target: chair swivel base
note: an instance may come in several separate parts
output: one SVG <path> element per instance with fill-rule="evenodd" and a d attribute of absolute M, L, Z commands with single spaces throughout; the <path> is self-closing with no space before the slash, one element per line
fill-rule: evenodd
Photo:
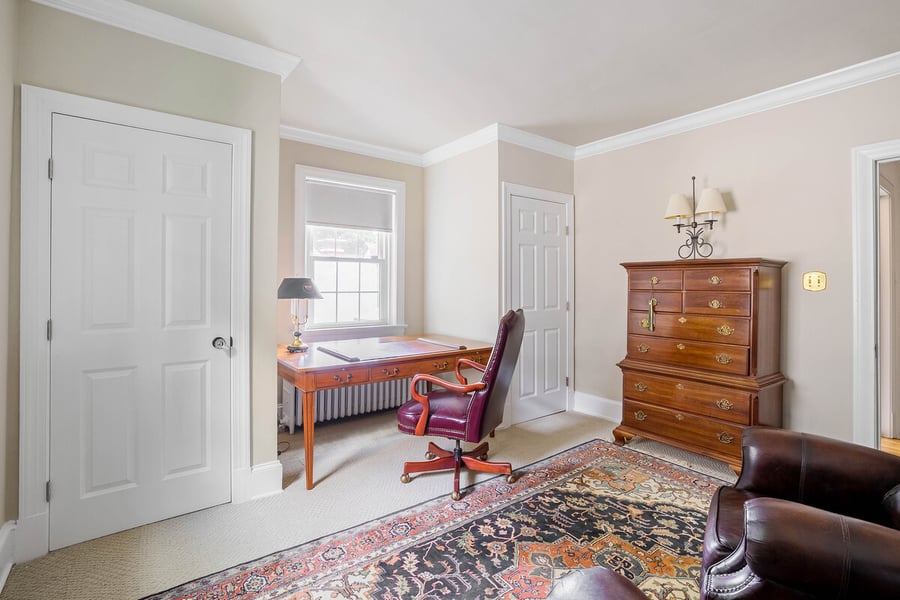
<path fill-rule="evenodd" d="M 505 474 L 508 483 L 514 483 L 518 477 L 512 473 L 511 463 L 491 462 L 486 460 L 489 447 L 485 441 L 470 451 L 463 451 L 459 440 L 456 440 L 456 445 L 453 451 L 445 450 L 429 441 L 426 457 L 430 460 L 405 463 L 401 482 L 408 483 L 412 480 L 408 474 L 454 469 L 454 488 L 451 498 L 458 501 L 462 496 L 459 490 L 459 481 L 461 468 L 466 468 L 474 471 Z"/>

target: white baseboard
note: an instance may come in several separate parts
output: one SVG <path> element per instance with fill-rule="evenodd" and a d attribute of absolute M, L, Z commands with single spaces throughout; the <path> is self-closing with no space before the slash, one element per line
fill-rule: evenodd
<path fill-rule="evenodd" d="M 617 423 L 621 422 L 622 414 L 622 402 L 581 392 L 575 391 L 573 398 L 572 410 L 585 414 L 602 418 Z"/>
<path fill-rule="evenodd" d="M 0 592 L 2 592 L 13 564 L 15 563 L 14 551 L 15 545 L 15 533 L 16 525 L 14 521 L 6 521 L 0 528 Z"/>
<path fill-rule="evenodd" d="M 49 532 L 49 513 L 45 511 L 34 515 L 18 519 L 15 526 L 14 562 L 20 564 L 48 554 Z"/>
<path fill-rule="evenodd" d="M 280 461 L 277 460 L 259 465 L 255 465 L 251 467 L 250 485 L 249 487 L 250 499 L 256 499 L 278 494 L 283 491 L 282 485 L 283 479 L 283 469 Z"/>

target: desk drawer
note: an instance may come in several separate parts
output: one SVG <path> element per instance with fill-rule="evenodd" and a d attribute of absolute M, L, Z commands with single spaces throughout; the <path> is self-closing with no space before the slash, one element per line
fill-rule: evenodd
<path fill-rule="evenodd" d="M 348 367 L 346 368 L 337 368 L 315 373 L 315 382 L 316 388 L 321 389 L 346 385 L 353 385 L 365 383 L 369 381 L 369 368 L 356 368 Z"/>
<path fill-rule="evenodd" d="M 676 410 L 672 410 L 626 399 L 623 402 L 623 425 L 676 440 L 737 458 L 741 457 L 741 440 L 743 427 L 714 419 L 707 418 Z"/>
<path fill-rule="evenodd" d="M 684 312 L 687 313 L 749 317 L 751 312 L 751 297 L 749 293 L 726 292 L 684 292 Z"/>
<path fill-rule="evenodd" d="M 653 269 L 635 269 L 629 271 L 629 289 L 634 290 L 682 290 L 683 273 L 681 269 L 675 269 L 655 268 Z"/>
<path fill-rule="evenodd" d="M 630 310 L 649 312 L 649 300 L 654 297 L 657 301 L 654 310 L 657 312 L 682 312 L 682 292 L 651 292 L 631 291 L 628 297 L 628 307 Z"/>
<path fill-rule="evenodd" d="M 627 335 L 627 353 L 629 358 L 646 361 L 655 361 L 731 374 L 748 375 L 749 347 L 735 346 L 666 338 L 656 338 L 644 335 Z"/>
<path fill-rule="evenodd" d="M 683 411 L 744 425 L 750 425 L 750 407 L 752 394 L 750 392 L 670 377 L 627 371 L 623 373 L 623 397 L 675 410 Z"/>
<path fill-rule="evenodd" d="M 649 331 L 648 312 L 644 311 L 629 311 L 628 333 L 660 337 L 664 337 L 742 345 L 749 345 L 750 339 L 750 321 L 744 318 L 734 317 L 701 316 L 689 314 L 658 313 L 655 317 L 654 331 Z"/>
<path fill-rule="evenodd" d="M 750 268 L 720 268 L 718 269 L 706 269 L 688 270 L 684 276 L 684 290 L 733 291 L 750 291 L 751 287 Z"/>

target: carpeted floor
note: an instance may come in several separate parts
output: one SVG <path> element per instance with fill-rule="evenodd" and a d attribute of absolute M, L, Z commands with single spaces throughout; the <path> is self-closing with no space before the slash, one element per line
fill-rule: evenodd
<path fill-rule="evenodd" d="M 200 577 L 297 545 L 448 494 L 452 485 L 451 475 L 437 473 L 420 476 L 408 485 L 400 484 L 403 461 L 420 459 L 427 443 L 423 439 L 397 434 L 395 414 L 385 413 L 316 427 L 316 488 L 307 491 L 302 482 L 303 464 L 302 433 L 278 437 L 291 447 L 280 457 L 284 468 L 284 492 L 276 496 L 239 504 L 228 504 L 141 527 L 55 551 L 39 559 L 13 567 L 0 600 L 44 600 L 48 598 L 91 600 L 140 598 Z M 561 413 L 497 431 L 497 437 L 490 441 L 492 459 L 510 461 L 516 469 L 595 438 L 611 440 L 612 422 L 577 413 Z M 630 446 L 723 478 L 735 477 L 723 463 L 658 444 L 636 440 Z M 490 474 L 464 475 L 462 486 L 489 479 Z"/>
<path fill-rule="evenodd" d="M 153 596 L 151 600 L 255 600 L 278 598 L 328 598 L 336 600 L 431 598 L 524 600 L 546 598 L 556 580 L 576 569 L 602 565 L 625 575 L 652 598 L 698 599 L 697 585 L 707 509 L 711 495 L 724 481 L 596 439 L 522 469 L 522 478 L 510 485 L 500 476 L 473 488 L 458 501 L 440 498 L 339 533 L 214 574 Z"/>

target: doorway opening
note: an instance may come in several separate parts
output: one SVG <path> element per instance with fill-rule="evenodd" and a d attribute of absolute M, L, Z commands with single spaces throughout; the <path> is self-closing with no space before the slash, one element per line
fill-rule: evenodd
<path fill-rule="evenodd" d="M 878 398 L 879 446 L 887 452 L 900 455 L 900 373 L 896 363 L 900 340 L 900 318 L 897 314 L 898 283 L 897 270 L 900 265 L 900 243 L 896 242 L 897 234 L 900 230 L 900 210 L 895 206 L 896 191 L 900 189 L 900 160 L 884 160 L 877 163 L 878 175 L 878 235 L 877 278 L 879 307 L 878 316 Z"/>

